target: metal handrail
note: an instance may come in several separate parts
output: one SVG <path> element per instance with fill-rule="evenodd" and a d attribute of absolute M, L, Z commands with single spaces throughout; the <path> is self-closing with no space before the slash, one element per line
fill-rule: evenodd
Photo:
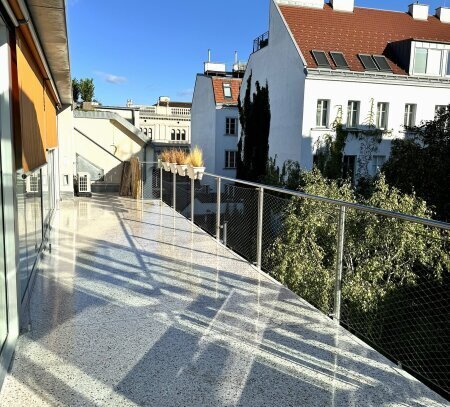
<path fill-rule="evenodd" d="M 435 227 L 446 230 L 450 230 L 450 223 L 442 222 L 406 214 L 363 205 L 319 196 L 312 195 L 305 193 L 267 185 L 248 181 L 221 176 L 205 172 L 205 175 L 215 178 L 220 178 L 227 181 L 239 183 L 257 188 L 263 188 L 270 191 L 287 194 L 293 196 L 301 198 L 308 199 L 342 207 L 352 208 L 353 209 L 384 216 L 391 217 L 432 227 Z"/>

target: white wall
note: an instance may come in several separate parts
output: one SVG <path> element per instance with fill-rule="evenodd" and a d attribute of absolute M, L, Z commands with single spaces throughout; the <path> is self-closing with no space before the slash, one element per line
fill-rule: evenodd
<path fill-rule="evenodd" d="M 248 76 L 253 73 L 252 87 L 254 91 L 254 84 L 258 80 L 263 87 L 268 81 L 271 112 L 271 121 L 269 143 L 269 154 L 272 158 L 277 154 L 277 162 L 280 166 L 285 161 L 289 159 L 299 161 L 301 157 L 301 137 L 304 84 L 304 66 L 298 50 L 284 23 L 277 6 L 271 0 L 270 15 L 269 45 L 257 52 L 251 55 L 241 89 L 240 95 L 242 101 L 246 91 Z"/>
<path fill-rule="evenodd" d="M 205 165 L 208 172 L 214 171 L 216 167 L 216 108 L 211 78 L 203 75 L 197 75 L 196 83 L 194 92 L 191 118 L 192 122 L 192 131 L 191 140 L 192 146 L 199 146 L 203 151 Z"/>
<path fill-rule="evenodd" d="M 318 139 L 326 133 L 330 133 L 330 129 L 316 129 L 316 112 L 318 99 L 325 99 L 330 101 L 330 124 L 335 120 L 340 105 L 342 108 L 344 125 L 347 119 L 347 108 L 349 100 L 360 101 L 360 114 L 359 123 L 364 124 L 371 109 L 371 99 L 374 98 L 374 114 L 376 111 L 378 102 L 389 102 L 388 130 L 392 131 L 392 135 L 386 135 L 375 154 L 389 156 L 390 152 L 392 139 L 404 137 L 404 118 L 405 104 L 417 104 L 416 124 L 420 124 L 421 120 L 430 120 L 435 117 L 435 105 L 446 105 L 450 103 L 450 88 L 441 87 L 441 88 L 427 86 L 416 83 L 410 85 L 379 83 L 371 82 L 367 79 L 357 78 L 357 81 L 341 78 L 332 80 L 307 78 L 305 89 L 304 121 L 302 132 L 305 141 L 301 159 L 302 168 L 311 169 L 313 162 L 313 155 Z M 361 141 L 355 138 L 349 138 L 344 153 L 348 155 L 360 155 Z"/>
<path fill-rule="evenodd" d="M 72 105 L 64 106 L 58 114 L 57 118 L 59 145 L 57 157 L 59 160 L 59 167 L 57 161 L 55 166 L 58 167 L 59 177 L 59 182 L 60 198 L 62 199 L 72 197 L 74 192 L 73 183 L 73 177 L 75 173 L 75 149 L 73 131 L 73 122 L 74 124 Z M 65 184 L 65 178 L 68 178 L 68 185 Z"/>
<path fill-rule="evenodd" d="M 79 130 L 96 143 L 103 147 L 103 149 L 98 146 L 82 135 L 78 131 L 74 130 L 73 135 L 75 146 L 75 152 L 105 171 L 105 181 L 111 183 L 120 183 L 122 168 L 120 160 L 127 161 L 133 156 L 137 155 L 141 156 L 144 143 L 132 133 L 123 131 L 121 127 L 115 126 L 110 120 L 104 119 L 80 118 L 74 118 L 74 128 Z"/>
<path fill-rule="evenodd" d="M 216 110 L 216 127 L 215 164 L 215 168 L 214 173 L 218 175 L 234 178 L 236 177 L 236 169 L 225 169 L 225 151 L 238 151 L 238 146 L 240 131 L 239 114 L 238 107 L 218 107 Z M 226 135 L 226 118 L 237 118 L 237 131 L 235 136 L 231 135 Z"/>

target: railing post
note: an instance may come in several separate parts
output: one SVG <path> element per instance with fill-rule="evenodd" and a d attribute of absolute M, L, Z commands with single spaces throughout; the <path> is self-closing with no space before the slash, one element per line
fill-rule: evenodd
<path fill-rule="evenodd" d="M 225 221 L 223 225 L 223 243 L 226 247 L 227 245 L 227 230 L 228 222 Z"/>
<path fill-rule="evenodd" d="M 160 199 L 161 207 L 163 204 L 163 168 L 161 164 L 160 171 Z"/>
<path fill-rule="evenodd" d="M 216 218 L 216 238 L 219 242 L 220 241 L 221 219 L 221 178 L 217 177 L 216 181 L 217 197 Z"/>
<path fill-rule="evenodd" d="M 173 208 L 175 212 L 176 210 L 176 173 L 174 173 L 173 176 Z"/>
<path fill-rule="evenodd" d="M 261 187 L 257 190 L 259 191 L 258 198 L 258 209 L 257 232 L 257 254 L 256 265 L 260 270 L 262 266 L 262 248 L 263 226 L 263 219 L 264 197 L 264 188 Z"/>
<path fill-rule="evenodd" d="M 194 211 L 195 193 L 195 180 L 193 179 L 191 179 L 191 221 L 193 224 L 195 220 L 194 217 L 195 213 Z"/>
<path fill-rule="evenodd" d="M 335 280 L 334 303 L 333 318 L 339 325 L 341 317 L 341 291 L 342 283 L 343 267 L 344 253 L 345 231 L 346 207 L 341 205 L 340 210 L 338 223 L 337 246 L 337 254 L 336 269 Z"/>

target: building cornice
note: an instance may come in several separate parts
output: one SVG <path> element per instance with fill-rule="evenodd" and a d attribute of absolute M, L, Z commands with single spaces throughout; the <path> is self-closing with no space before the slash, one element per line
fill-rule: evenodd
<path fill-rule="evenodd" d="M 366 72 L 344 71 L 315 68 L 306 68 L 306 80 L 323 80 L 367 83 L 382 84 L 389 84 L 409 86 L 449 88 L 450 90 L 450 78 L 436 77 L 420 77 L 404 75 L 400 75 L 377 72 Z"/>

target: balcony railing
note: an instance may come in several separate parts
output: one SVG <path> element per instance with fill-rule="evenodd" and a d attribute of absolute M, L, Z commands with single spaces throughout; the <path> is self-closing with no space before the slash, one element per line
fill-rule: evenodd
<path fill-rule="evenodd" d="M 266 32 L 254 40 L 253 51 L 254 52 L 256 52 L 265 47 L 268 46 L 269 42 L 269 32 Z"/>
<path fill-rule="evenodd" d="M 367 238 L 354 230 L 355 218 L 363 225 L 377 225 L 380 231 L 394 229 L 393 235 L 379 236 L 378 242 L 391 239 L 391 250 L 396 250 L 395 234 L 406 234 L 411 239 L 421 238 L 426 247 L 436 241 L 448 253 L 450 246 L 450 224 L 357 204 L 209 174 L 200 182 L 163 171 L 155 164 L 143 164 L 143 198 L 161 200 L 257 267 L 278 279 L 314 306 L 433 388 L 450 397 L 449 368 L 450 352 L 448 348 L 450 304 L 450 283 L 448 275 L 440 279 L 422 276 L 407 284 L 405 276 L 425 272 L 414 268 L 414 262 L 398 265 L 405 281 L 387 281 L 390 277 L 383 275 L 383 256 L 397 255 L 391 252 L 376 253 L 381 247 L 373 247 L 373 258 L 365 254 L 365 270 L 370 270 L 355 277 L 355 270 L 363 265 L 354 264 L 363 260 L 354 258 L 358 243 Z M 317 213 L 328 238 L 313 244 L 303 241 L 301 236 L 297 236 L 292 246 L 284 245 L 287 222 L 307 222 L 311 220 L 302 217 L 301 205 L 307 205 Z M 293 263 L 286 266 L 296 268 L 299 263 L 291 262 L 294 254 L 300 263 L 304 259 L 317 259 L 317 265 L 301 272 L 306 281 L 296 281 L 280 274 L 280 260 Z M 283 259 L 283 249 L 287 257 Z"/>
<path fill-rule="evenodd" d="M 154 106 L 143 109 L 140 110 L 140 117 L 145 119 L 146 118 L 150 118 L 155 115 L 160 116 L 168 117 L 172 116 L 181 117 L 190 117 L 191 113 L 191 108 L 173 107 L 158 107 Z"/>

